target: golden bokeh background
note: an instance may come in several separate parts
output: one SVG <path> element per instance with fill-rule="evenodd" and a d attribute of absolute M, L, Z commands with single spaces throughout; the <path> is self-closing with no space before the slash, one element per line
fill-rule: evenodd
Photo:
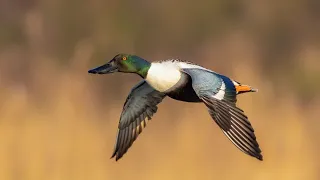
<path fill-rule="evenodd" d="M 303 179 L 314 180 L 320 179 L 320 157 L 318 153 L 320 146 L 320 122 L 319 118 L 320 102 L 319 90 L 320 86 L 320 3 L 316 0 L 255 1 L 251 0 L 235 1 L 213 0 L 187 1 L 155 1 L 139 0 L 135 1 L 71 0 L 1 0 L 0 6 L 0 180 L 123 180 L 127 179 L 154 180 L 182 179 L 187 180 L 202 179 L 299 180 Z M 105 62 L 120 52 L 136 54 L 151 61 L 173 58 L 180 58 L 195 62 L 232 78 L 245 84 L 258 88 L 259 92 L 239 96 L 238 104 L 245 111 L 254 127 L 264 156 L 264 161 L 259 161 L 240 152 L 224 135 L 209 115 L 204 105 L 183 103 L 167 98 L 159 106 L 158 112 L 124 157 L 117 162 L 110 158 L 113 150 L 119 117 L 125 100 L 130 90 L 139 80 L 139 76 L 120 73 L 102 76 L 88 74 L 87 70 Z"/>

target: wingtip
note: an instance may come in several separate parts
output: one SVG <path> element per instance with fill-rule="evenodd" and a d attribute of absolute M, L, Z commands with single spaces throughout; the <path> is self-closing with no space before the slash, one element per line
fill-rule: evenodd
<path fill-rule="evenodd" d="M 111 159 L 115 158 L 115 161 L 117 161 L 123 156 L 119 156 L 116 151 L 115 151 L 110 158 Z"/>
<path fill-rule="evenodd" d="M 111 159 L 115 159 L 116 162 L 121 158 L 117 156 L 113 156 L 109 158 Z"/>
<path fill-rule="evenodd" d="M 115 160 L 116 160 L 117 163 L 118 159 L 119 161 L 122 156 L 116 156 Z"/>
<path fill-rule="evenodd" d="M 257 159 L 261 161 L 263 161 L 263 156 L 260 154 L 256 156 Z"/>
<path fill-rule="evenodd" d="M 116 156 L 116 151 L 115 151 L 111 154 L 113 155 L 109 158 L 112 159 Z"/>

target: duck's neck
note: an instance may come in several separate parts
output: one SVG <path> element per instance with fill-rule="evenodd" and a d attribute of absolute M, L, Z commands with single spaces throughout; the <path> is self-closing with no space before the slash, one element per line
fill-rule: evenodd
<path fill-rule="evenodd" d="M 136 73 L 144 79 L 145 79 L 151 66 L 151 63 L 143 59 L 142 59 L 140 60 L 139 61 L 139 69 Z"/>

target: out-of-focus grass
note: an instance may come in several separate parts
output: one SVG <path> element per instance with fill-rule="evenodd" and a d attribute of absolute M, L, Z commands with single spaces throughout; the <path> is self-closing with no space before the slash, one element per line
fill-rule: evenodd
<path fill-rule="evenodd" d="M 265 82 L 260 77 L 258 71 L 253 70 L 247 71 L 240 62 L 232 75 L 259 88 L 259 93 L 246 94 L 239 97 L 239 104 L 247 113 L 256 131 L 257 137 L 263 151 L 265 161 L 261 162 L 249 157 L 238 150 L 230 143 L 209 116 L 204 106 L 200 104 L 188 104 L 166 99 L 159 107 L 159 111 L 125 156 L 118 162 L 109 159 L 112 151 L 119 116 L 122 106 L 130 87 L 126 85 L 123 93 L 111 93 L 114 86 L 106 89 L 104 97 L 98 97 L 94 93 L 102 78 L 104 84 L 121 75 L 99 76 L 89 76 L 86 71 L 91 50 L 87 46 L 75 55 L 80 63 L 70 64 L 69 68 L 63 70 L 57 65 L 51 64 L 49 69 L 44 63 L 33 68 L 38 70 L 33 72 L 33 80 L 39 80 L 39 85 L 34 88 L 46 98 L 34 100 L 23 86 L 6 85 L 2 84 L 1 92 L 0 157 L 0 179 L 7 179 L 136 179 L 210 179 L 214 178 L 223 179 L 317 179 L 319 175 L 317 170 L 319 166 L 317 152 L 318 144 L 315 134 L 310 133 L 311 129 L 318 126 L 319 122 L 310 120 L 317 112 L 317 108 L 302 111 L 291 92 L 279 99 L 270 82 Z M 96 103 L 99 99 L 108 102 L 100 108 Z M 128 79 L 133 78 L 127 75 Z M 136 82 L 127 82 L 133 84 Z"/>

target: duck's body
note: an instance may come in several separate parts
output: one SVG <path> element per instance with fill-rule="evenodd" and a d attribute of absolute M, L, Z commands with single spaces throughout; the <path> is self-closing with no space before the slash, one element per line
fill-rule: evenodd
<path fill-rule="evenodd" d="M 165 61 L 156 62 L 152 63 L 145 80 L 152 87 L 160 92 L 164 92 L 170 97 L 177 100 L 188 102 L 202 102 L 199 98 L 192 87 L 192 81 L 190 76 L 183 72 L 181 67 L 185 66 L 186 68 L 189 64 L 189 68 L 196 65 L 186 62 L 179 60 L 169 60 Z"/>
<path fill-rule="evenodd" d="M 202 102 L 200 98 L 198 97 L 196 93 L 192 87 L 192 81 L 190 76 L 184 73 L 181 73 L 181 77 L 179 81 L 164 93 L 168 94 L 166 95 L 173 99 L 186 102 L 198 102 L 198 103 Z"/>
<path fill-rule="evenodd" d="M 89 71 L 89 73 L 96 73 L 103 74 L 118 71 L 123 72 L 136 73 L 144 79 L 135 86 L 131 91 L 124 105 L 119 124 L 119 129 L 114 152 L 112 157 L 116 156 L 116 160 L 120 159 L 127 151 L 146 125 L 146 118 L 150 119 L 157 110 L 157 105 L 167 96 L 179 101 L 204 103 L 207 106 L 209 113 L 232 143 L 242 151 L 247 154 L 262 160 L 261 151 L 255 137 L 253 128 L 242 110 L 236 107 L 236 95 L 246 92 L 256 92 L 249 86 L 243 85 L 227 77 L 205 68 L 190 62 L 178 60 L 168 60 L 151 63 L 137 56 L 121 54 L 117 56 L 107 64 Z"/>

